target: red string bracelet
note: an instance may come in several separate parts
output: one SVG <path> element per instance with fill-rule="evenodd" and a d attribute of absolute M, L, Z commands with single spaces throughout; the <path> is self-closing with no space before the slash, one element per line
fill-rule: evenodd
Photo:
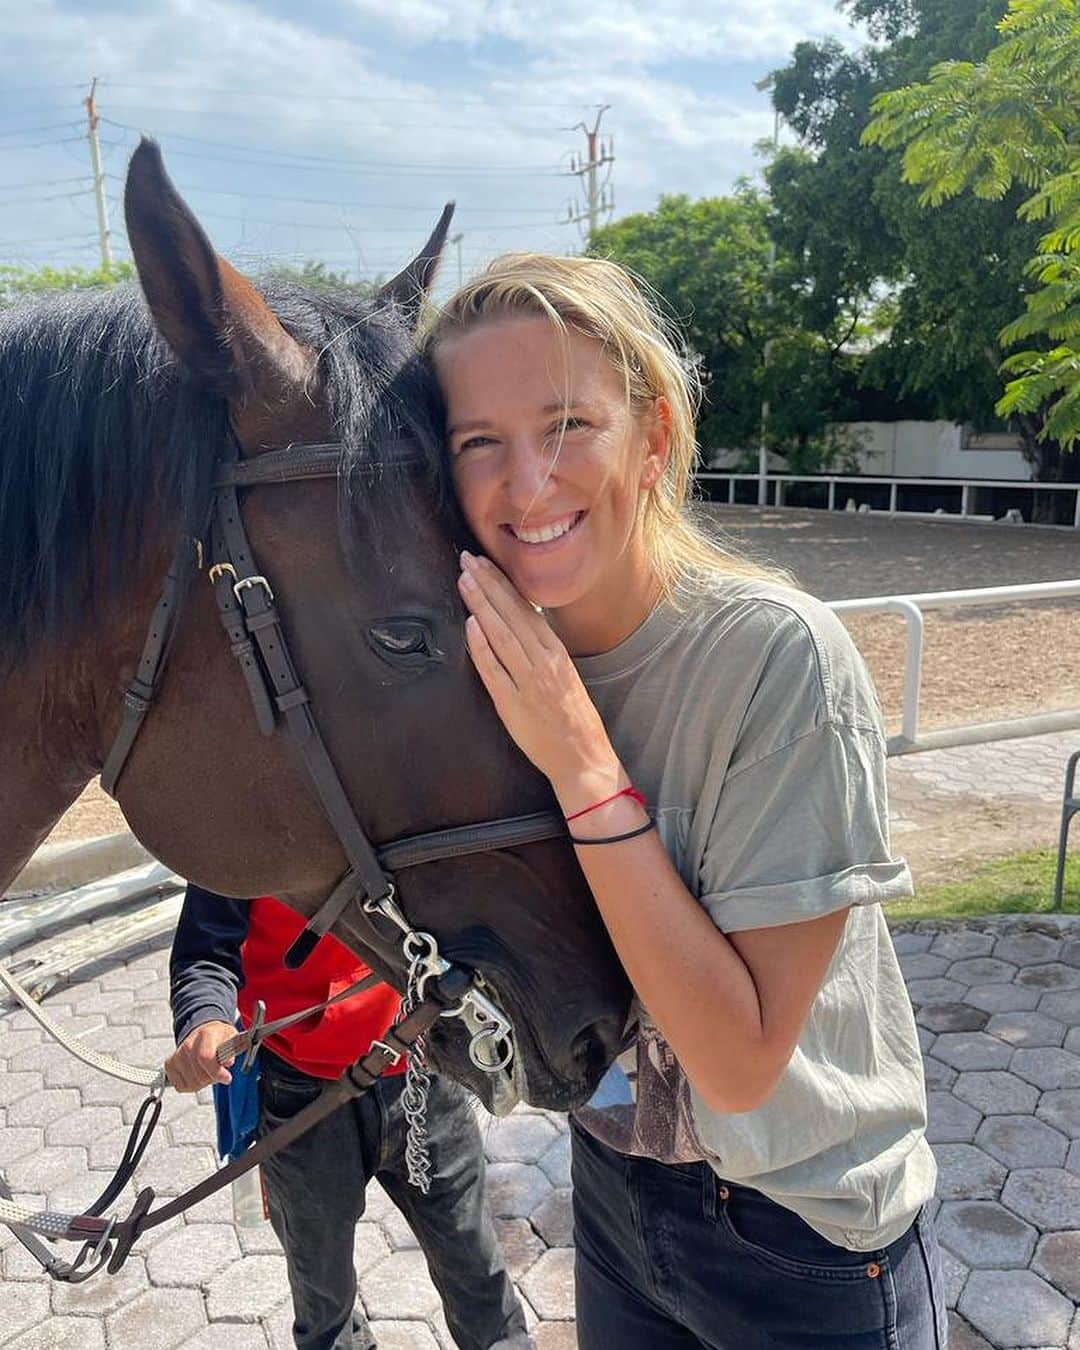
<path fill-rule="evenodd" d="M 565 817 L 566 822 L 569 823 L 589 813 L 622 797 L 628 797 L 644 808 L 646 804 L 643 794 L 631 785 L 615 793 Z"/>

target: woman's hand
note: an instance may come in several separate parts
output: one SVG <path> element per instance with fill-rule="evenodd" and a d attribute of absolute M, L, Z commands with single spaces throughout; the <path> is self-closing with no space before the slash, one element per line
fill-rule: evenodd
<path fill-rule="evenodd" d="M 567 815 L 624 786 L 629 781 L 611 745 L 599 715 L 565 647 L 542 616 L 522 598 L 505 575 L 491 561 L 462 552 L 459 591 L 470 613 L 465 629 L 468 651 L 507 731 L 533 764 L 549 778 Z"/>

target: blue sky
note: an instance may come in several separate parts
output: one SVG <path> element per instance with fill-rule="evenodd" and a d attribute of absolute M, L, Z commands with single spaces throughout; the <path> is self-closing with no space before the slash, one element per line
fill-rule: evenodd
<path fill-rule="evenodd" d="M 571 155 L 585 150 L 580 123 L 608 103 L 601 130 L 615 139 L 611 180 L 616 216 L 652 207 L 661 193 L 718 194 L 759 166 L 752 146 L 772 132 L 772 111 L 753 81 L 785 61 L 796 41 L 830 35 L 857 40 L 832 0 L 365 0 L 259 0 L 142 0 L 137 4 L 41 0 L 0 14 L 0 264 L 95 263 L 98 249 L 83 98 L 96 75 L 113 242 L 118 256 L 128 256 L 119 201 L 126 158 L 142 131 L 159 137 L 173 178 L 222 252 L 245 267 L 316 257 L 349 274 L 384 275 L 396 269 L 422 241 L 446 199 L 456 200 L 465 274 L 502 250 L 528 247 L 568 253 L 581 245 L 577 226 L 557 223 L 582 196 L 579 180 L 568 174 Z M 443 280 L 456 281 L 456 250 L 450 251 Z"/>

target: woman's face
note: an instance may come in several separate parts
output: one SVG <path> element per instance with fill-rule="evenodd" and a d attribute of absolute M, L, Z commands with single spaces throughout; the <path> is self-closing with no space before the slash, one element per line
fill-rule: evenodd
<path fill-rule="evenodd" d="M 662 416 L 642 420 L 628 409 L 623 381 L 597 341 L 572 330 L 563 336 L 543 317 L 523 316 L 482 321 L 462 335 L 446 339 L 436 350 L 435 364 L 447 404 L 448 441 L 454 485 L 468 523 L 484 552 L 507 574 L 524 597 L 545 609 L 572 651 L 605 650 L 634 630 L 656 597 L 656 582 L 642 546 L 640 516 L 643 494 L 657 481 L 667 457 L 667 431 Z"/>

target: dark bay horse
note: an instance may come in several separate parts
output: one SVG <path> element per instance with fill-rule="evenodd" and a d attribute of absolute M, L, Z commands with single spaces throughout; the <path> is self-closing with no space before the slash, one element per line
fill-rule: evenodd
<path fill-rule="evenodd" d="M 446 233 L 448 213 L 422 254 L 374 299 L 252 284 L 219 257 L 167 177 L 156 145 L 145 141 L 132 156 L 125 193 L 128 233 L 141 284 L 0 313 L 0 894 L 106 758 L 170 560 L 185 534 L 201 543 L 216 462 L 232 437 L 242 461 L 285 447 L 340 441 L 345 457 L 339 477 L 243 489 L 242 517 L 254 554 L 268 579 L 324 742 L 362 828 L 373 842 L 551 808 L 549 788 L 510 743 L 468 661 L 456 588 L 456 549 L 468 541 L 442 477 L 442 411 L 431 376 L 414 355 L 411 332 Z M 117 797 L 134 834 L 167 866 L 211 889 L 236 896 L 275 894 L 306 916 L 316 911 L 345 869 L 345 858 L 288 742 L 259 732 L 241 670 L 230 651 L 205 574 L 197 573 L 185 602 L 159 693 L 120 776 Z M 398 900 L 414 926 L 434 933 L 445 956 L 479 971 L 515 1025 L 517 1091 L 534 1103 L 564 1109 L 587 1098 L 618 1045 L 630 993 L 568 845 L 552 840 L 412 866 L 398 875 Z M 495 1104 L 497 1087 L 470 1064 L 457 1021 L 441 1023 L 430 1045 L 432 1061 Z M 401 989 L 401 964 L 352 906 L 330 930 Z M 389 445 L 405 439 L 422 462 L 418 470 L 387 463 Z"/>

